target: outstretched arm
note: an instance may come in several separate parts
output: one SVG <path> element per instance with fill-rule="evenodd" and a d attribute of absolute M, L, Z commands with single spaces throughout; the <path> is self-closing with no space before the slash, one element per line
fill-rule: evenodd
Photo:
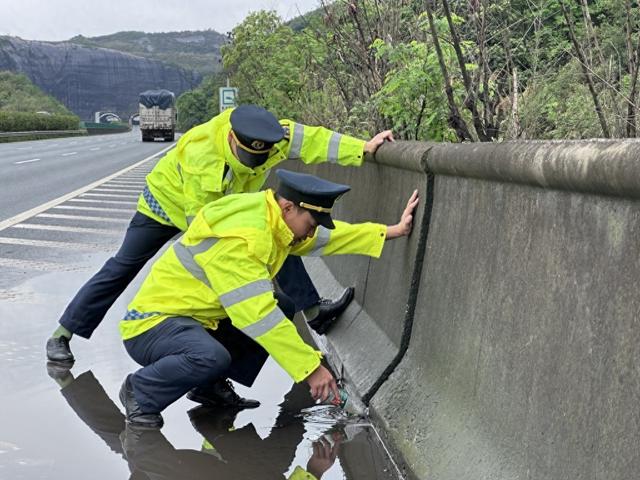
<path fill-rule="evenodd" d="M 387 232 L 386 239 L 388 240 L 408 235 L 412 232 L 413 218 L 413 212 L 419 202 L 418 190 L 414 190 L 414 191 L 409 199 L 400 219 L 399 223 L 387 227 Z"/>
<path fill-rule="evenodd" d="M 343 254 L 356 254 L 379 258 L 386 240 L 406 236 L 411 232 L 413 219 L 413 212 L 419 201 L 417 189 L 410 197 L 398 223 L 390 226 L 374 223 L 367 223 L 351 224 L 335 220 L 336 229 L 330 230 L 321 226 L 317 228 L 314 236 L 295 245 L 291 249 L 290 254 L 299 255 L 321 256 Z"/>

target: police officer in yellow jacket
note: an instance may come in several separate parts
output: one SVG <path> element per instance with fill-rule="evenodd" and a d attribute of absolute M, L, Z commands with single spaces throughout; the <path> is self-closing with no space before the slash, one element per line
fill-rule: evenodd
<path fill-rule="evenodd" d="M 125 379 L 120 394 L 129 423 L 153 427 L 162 427 L 161 410 L 194 388 L 206 395 L 206 387 L 221 378 L 231 378 L 250 387 L 261 367 L 267 351 L 295 382 L 308 381 L 313 398 L 325 399 L 331 390 L 338 396 L 336 383 L 330 372 L 320 364 L 321 354 L 303 341 L 273 292 L 272 281 L 289 254 L 308 255 L 358 254 L 379 257 L 385 240 L 410 234 L 413 211 L 418 201 L 416 190 L 410 198 L 398 224 L 391 226 L 372 223 L 349 224 L 332 220 L 330 213 L 335 200 L 350 188 L 306 174 L 277 170 L 280 183 L 277 192 L 267 190 L 259 193 L 227 196 L 202 208 L 184 235 L 157 260 L 132 302 L 120 326 L 126 349 L 133 359 L 143 367 Z"/>
<path fill-rule="evenodd" d="M 171 238 L 185 229 L 202 206 L 231 193 L 256 192 L 261 188 L 272 167 L 287 159 L 299 159 L 309 164 L 328 161 L 344 165 L 360 165 L 366 152 L 374 152 L 385 139 L 392 139 L 391 132 L 381 132 L 368 142 L 319 127 L 311 127 L 288 120 L 277 121 L 271 113 L 255 105 L 244 105 L 232 110 L 228 110 L 209 121 L 188 131 L 179 141 L 176 148 L 163 157 L 146 179 L 147 184 L 138 201 L 138 211 L 131 221 L 121 248 L 78 292 L 59 320 L 59 326 L 47 343 L 47 356 L 51 361 L 72 363 L 74 358 L 68 345 L 73 333 L 89 339 L 110 307 L 143 266 Z M 353 293 L 349 288 L 335 304 L 321 300 L 298 259 L 290 259 L 286 263 L 278 280 L 281 288 L 295 303 L 294 309 L 318 313 L 319 326 L 311 324 L 322 332 L 333 318 L 347 305 Z"/>

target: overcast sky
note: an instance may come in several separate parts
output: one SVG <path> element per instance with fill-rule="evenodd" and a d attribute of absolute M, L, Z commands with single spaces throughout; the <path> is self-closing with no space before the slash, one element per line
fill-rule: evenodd
<path fill-rule="evenodd" d="M 0 0 L 0 35 L 18 36 L 30 40 L 49 40 L 54 41 L 65 40 L 79 34 L 86 36 L 99 36 L 127 30 L 153 32 L 212 29 L 222 33 L 229 31 L 244 19 L 249 12 L 260 10 L 274 10 L 286 20 L 316 8 L 319 4 L 319 0 L 128 0 Z"/>

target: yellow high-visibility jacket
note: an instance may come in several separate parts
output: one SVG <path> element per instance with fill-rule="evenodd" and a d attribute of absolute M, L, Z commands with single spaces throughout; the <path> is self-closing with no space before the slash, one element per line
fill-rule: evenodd
<path fill-rule="evenodd" d="M 233 155 L 227 138 L 231 129 L 230 116 L 233 109 L 228 109 L 207 122 L 191 129 L 180 138 L 176 147 L 164 156 L 146 178 L 147 186 L 138 201 L 138 211 L 165 225 L 173 225 L 184 231 L 197 212 L 206 204 L 230 193 L 258 192 L 264 184 L 272 167 L 287 159 L 299 159 L 308 164 L 331 162 L 346 166 L 360 166 L 363 160 L 365 141 L 335 132 L 322 127 L 312 127 L 286 120 L 280 122 L 287 133 L 283 140 L 274 145 L 265 164 L 254 169 L 245 166 Z M 225 175 L 225 165 L 229 167 Z"/>
<path fill-rule="evenodd" d="M 318 227 L 314 236 L 292 246 L 293 234 L 282 218 L 282 213 L 271 189 L 262 192 L 227 196 L 202 208 L 184 235 L 169 248 L 155 263 L 140 289 L 130 304 L 126 315 L 120 323 L 120 330 L 124 340 L 130 339 L 148 330 L 169 317 L 186 316 L 201 322 L 205 328 L 216 329 L 220 319 L 229 318 L 234 326 L 260 344 L 296 382 L 300 382 L 318 367 L 321 355 L 301 339 L 294 325 L 277 306 L 274 296 L 272 280 L 289 254 L 309 255 L 357 254 L 380 257 L 386 236 L 386 225 L 372 223 L 352 224 L 337 221 L 335 230 Z"/>

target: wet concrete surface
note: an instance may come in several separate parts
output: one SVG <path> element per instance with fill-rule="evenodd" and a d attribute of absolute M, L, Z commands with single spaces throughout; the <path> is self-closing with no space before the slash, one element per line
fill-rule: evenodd
<path fill-rule="evenodd" d="M 373 429 L 364 418 L 349 417 L 333 407 L 314 406 L 305 384 L 294 385 L 287 375 L 270 359 L 252 389 L 236 386 L 238 393 L 262 401 L 260 408 L 238 412 L 208 410 L 184 398 L 164 410 L 165 425 L 161 431 L 138 431 L 126 427 L 117 391 L 126 375 L 139 367 L 126 354 L 116 326 L 145 274 L 144 270 L 116 303 L 89 342 L 76 336 L 70 343 L 77 360 L 71 370 L 47 367 L 44 346 L 47 338 L 56 327 L 58 317 L 77 290 L 117 248 L 122 235 L 69 231 L 75 227 L 120 229 L 123 234 L 127 223 L 109 223 L 83 218 L 98 215 L 92 208 L 102 208 L 98 216 L 118 218 L 133 214 L 134 204 L 108 204 L 108 198 L 90 197 L 94 202 L 67 202 L 45 213 L 68 213 L 79 216 L 77 220 L 35 217 L 22 223 L 51 225 L 53 231 L 13 226 L 0 232 L 0 479 L 179 479 L 196 478 L 253 479 L 288 478 L 297 468 L 322 473 L 321 479 L 400 479 Z M 141 190 L 144 173 L 152 167 L 150 162 L 122 176 L 122 180 Z"/>

